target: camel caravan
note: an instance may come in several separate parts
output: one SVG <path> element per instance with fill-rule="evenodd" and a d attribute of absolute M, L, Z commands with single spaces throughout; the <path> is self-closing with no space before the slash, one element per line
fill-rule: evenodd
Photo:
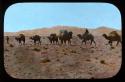
<path fill-rule="evenodd" d="M 73 45 L 71 44 L 72 42 L 71 43 L 73 36 L 73 32 L 71 31 L 64 30 L 60 30 L 59 34 L 58 35 L 55 33 L 49 34 L 51 35 L 47 36 L 48 41 L 49 39 L 50 44 L 55 44 L 57 45 L 62 44 L 60 45 L 65 44 L 65 46 L 68 42 L 69 45 Z M 121 36 L 115 31 L 113 31 L 111 32 L 107 35 L 106 34 L 102 34 L 103 37 L 107 40 L 108 40 L 108 44 L 105 44 L 107 45 L 109 44 L 112 48 L 112 44 L 115 40 L 117 43 L 116 45 L 117 47 L 120 42 L 122 45 Z M 93 34 L 89 33 L 88 29 L 86 29 L 85 33 L 81 34 L 77 34 L 76 38 L 77 37 L 81 40 L 81 44 L 82 46 L 83 42 L 84 42 L 86 46 L 87 41 L 90 41 L 90 47 L 92 44 L 92 42 L 95 46 L 96 48 L 96 42 L 95 42 Z M 37 35 L 35 35 L 28 38 L 33 41 L 34 45 L 39 44 L 37 45 L 41 45 L 42 42 L 41 37 L 42 36 Z M 20 44 L 18 45 L 25 45 L 25 36 L 24 34 L 19 34 L 16 38 L 15 36 L 15 40 Z M 7 39 L 7 44 L 9 44 L 9 38 L 7 35 L 6 41 Z"/>

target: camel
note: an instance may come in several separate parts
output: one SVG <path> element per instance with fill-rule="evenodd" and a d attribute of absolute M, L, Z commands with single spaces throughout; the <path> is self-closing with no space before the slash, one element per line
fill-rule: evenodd
<path fill-rule="evenodd" d="M 71 31 L 68 32 L 67 30 L 61 30 L 59 36 L 59 38 L 61 42 L 61 44 L 65 43 L 66 44 L 67 40 L 68 42 L 71 46 L 71 41 L 73 32 Z"/>
<path fill-rule="evenodd" d="M 115 31 L 113 31 L 108 34 L 110 35 L 103 34 L 102 36 L 106 39 L 108 40 L 108 44 L 111 46 L 112 46 L 112 42 L 117 41 L 116 47 L 117 45 L 118 47 L 119 42 L 122 43 L 121 40 L 121 36 Z"/>
<path fill-rule="evenodd" d="M 86 34 L 84 33 L 83 35 L 79 34 L 77 35 L 82 41 L 82 45 L 84 41 L 86 46 L 86 41 L 90 41 L 89 40 L 91 41 L 90 45 L 92 45 L 92 43 L 94 43 L 96 47 L 96 41 L 95 43 L 94 36 L 91 34 Z"/>
<path fill-rule="evenodd" d="M 58 44 L 58 37 L 55 33 L 51 33 L 53 34 L 49 34 L 51 35 L 47 37 L 52 45 L 53 44 L 55 43 Z"/>
<path fill-rule="evenodd" d="M 39 44 L 41 45 L 41 39 L 40 41 L 41 37 L 39 35 L 35 35 L 29 38 L 31 39 L 32 41 L 33 39 L 35 46 L 37 41 L 38 43 Z"/>
<path fill-rule="evenodd" d="M 20 44 L 22 45 L 22 41 L 24 46 L 25 44 L 25 35 L 23 34 L 19 34 L 19 36 L 15 37 L 15 41 L 16 39 L 19 43 Z"/>

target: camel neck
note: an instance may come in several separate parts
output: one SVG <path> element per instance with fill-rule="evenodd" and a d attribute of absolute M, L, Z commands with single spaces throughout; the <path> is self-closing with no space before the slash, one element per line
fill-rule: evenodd
<path fill-rule="evenodd" d="M 107 35 L 104 36 L 106 37 L 104 38 L 109 39 Z"/>

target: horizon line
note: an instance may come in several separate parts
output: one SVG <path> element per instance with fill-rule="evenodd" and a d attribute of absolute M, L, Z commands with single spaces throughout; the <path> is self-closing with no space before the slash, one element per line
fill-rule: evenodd
<path fill-rule="evenodd" d="M 85 28 L 89 29 L 93 29 L 106 28 L 117 30 L 120 30 L 120 32 L 122 28 L 120 29 L 115 28 L 106 26 L 102 26 L 91 28 L 93 27 L 84 27 L 74 26 L 62 25 L 54 25 L 56 26 L 46 27 L 39 27 L 30 29 L 26 29 L 17 31 L 3 31 L 6 32 L 17 32 L 30 30 L 45 29 L 50 29 L 56 27 L 62 27 L 60 26 L 68 28 L 75 28 L 73 27 L 77 28 L 81 28 L 85 29 Z"/>

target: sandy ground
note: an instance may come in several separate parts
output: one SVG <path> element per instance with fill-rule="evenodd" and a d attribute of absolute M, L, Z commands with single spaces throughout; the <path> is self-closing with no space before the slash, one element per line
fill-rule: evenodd
<path fill-rule="evenodd" d="M 81 39 L 80 41 L 77 37 L 73 37 L 72 41 L 72 45 L 55 45 L 50 44 L 48 39 L 45 37 L 46 38 L 42 38 L 42 44 L 40 45 L 33 45 L 33 42 L 26 37 L 26 45 L 20 46 L 14 38 L 14 36 L 12 37 L 11 35 L 10 39 L 10 43 L 8 45 L 5 39 L 4 42 L 4 63 L 5 69 L 10 76 L 14 78 L 23 79 L 89 79 L 94 78 L 98 79 L 103 78 L 107 78 L 112 77 L 116 75 L 120 69 L 122 59 L 121 61 L 121 57 L 122 54 L 121 49 L 121 45 L 118 46 L 113 49 L 111 49 L 109 45 L 104 45 L 108 42 L 104 38 L 100 36 L 96 36 L 95 39 L 97 46 L 95 47 L 93 43 L 93 46 L 89 46 L 89 42 L 87 43 L 87 47 L 83 44 L 82 46 L 81 43 Z M 116 43 L 112 44 L 115 46 Z"/>

